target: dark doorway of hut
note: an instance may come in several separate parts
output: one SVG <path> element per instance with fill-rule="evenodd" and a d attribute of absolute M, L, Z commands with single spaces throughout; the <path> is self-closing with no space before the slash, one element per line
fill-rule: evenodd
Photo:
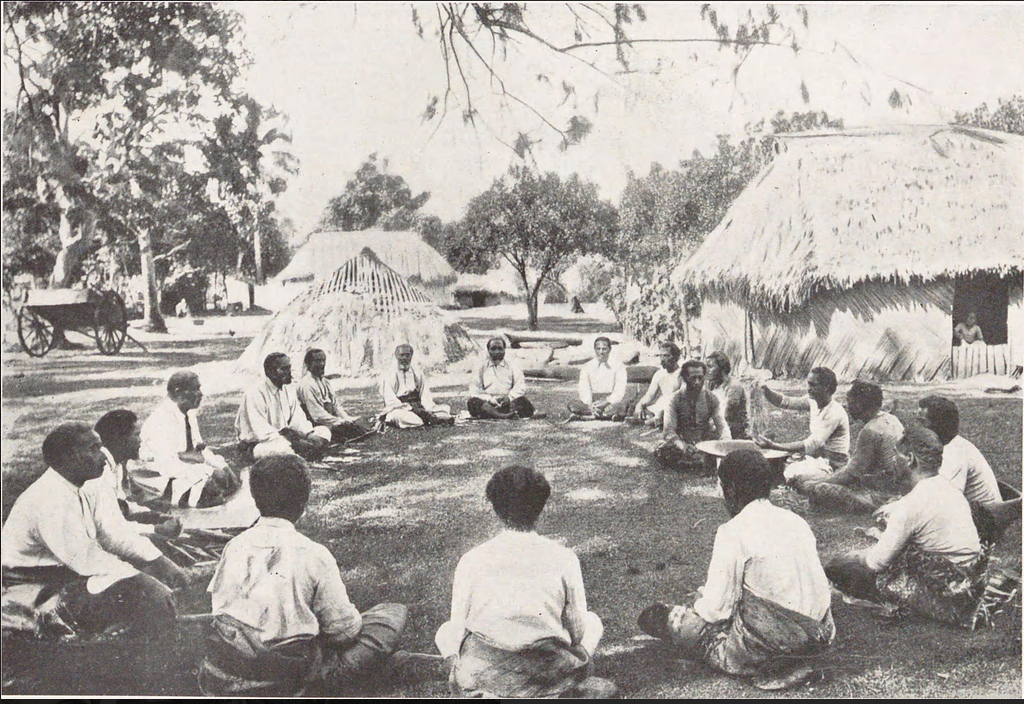
<path fill-rule="evenodd" d="M 983 334 L 985 343 L 989 345 L 1006 345 L 1008 338 L 1009 283 L 1007 279 L 995 273 L 976 273 L 957 276 L 954 290 L 951 328 L 952 346 L 960 346 L 960 341 L 952 331 L 959 323 L 966 322 L 970 314 L 974 313 Z"/>

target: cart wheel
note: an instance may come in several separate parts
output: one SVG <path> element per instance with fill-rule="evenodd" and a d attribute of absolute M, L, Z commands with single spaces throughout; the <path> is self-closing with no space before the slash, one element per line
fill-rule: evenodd
<path fill-rule="evenodd" d="M 41 357 L 48 353 L 55 343 L 57 336 L 57 330 L 54 324 L 27 307 L 22 307 L 18 313 L 17 319 L 18 327 L 17 331 L 19 340 L 25 352 L 34 357 Z"/>
<path fill-rule="evenodd" d="M 123 345 L 127 335 L 127 312 L 123 300 L 116 292 L 106 291 L 96 305 L 95 312 L 95 336 L 98 349 L 103 355 L 114 355 L 118 354 Z"/>

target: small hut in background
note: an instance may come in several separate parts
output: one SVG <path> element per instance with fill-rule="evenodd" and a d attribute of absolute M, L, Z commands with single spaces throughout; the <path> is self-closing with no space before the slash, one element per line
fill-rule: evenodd
<path fill-rule="evenodd" d="M 1023 361 L 1022 274 L 1024 270 L 1024 138 L 1005 133 L 950 126 L 918 126 L 836 133 L 805 133 L 779 136 L 780 154 L 741 194 L 701 247 L 672 273 L 675 285 L 692 287 L 703 297 L 702 326 L 707 349 L 718 349 L 755 366 L 790 375 L 802 375 L 818 364 L 833 368 L 840 377 L 927 381 L 982 373 L 1009 374 Z M 987 343 L 983 354 L 966 354 L 954 338 L 953 327 L 974 311 Z"/>
<path fill-rule="evenodd" d="M 298 290 L 311 282 L 325 280 L 347 261 L 358 255 L 368 247 L 381 262 L 397 273 L 438 305 L 453 304 L 452 287 L 457 279 L 457 274 L 443 256 L 428 244 L 416 232 L 388 231 L 377 229 L 358 231 L 320 231 L 312 233 L 304 244 L 296 251 L 287 267 L 273 279 L 277 285 Z"/>
<path fill-rule="evenodd" d="M 461 273 L 453 289 L 454 299 L 461 309 L 475 308 L 521 302 L 525 298 L 519 276 L 510 263 L 503 260 L 501 265 L 482 274 Z"/>
<path fill-rule="evenodd" d="M 366 248 L 324 280 L 316 283 L 276 313 L 245 350 L 238 363 L 240 370 L 261 374 L 264 357 L 271 352 L 285 352 L 292 360 L 294 373 L 298 377 L 305 351 L 312 346 L 326 351 L 329 372 L 349 376 L 364 376 L 377 373 L 393 360 L 395 346 L 409 342 L 415 349 L 415 362 L 423 369 L 437 369 L 461 360 L 477 350 L 468 332 L 424 294 L 380 260 L 373 250 Z"/>

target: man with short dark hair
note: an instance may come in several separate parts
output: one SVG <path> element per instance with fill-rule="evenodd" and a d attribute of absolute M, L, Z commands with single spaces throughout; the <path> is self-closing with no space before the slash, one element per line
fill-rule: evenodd
<path fill-rule="evenodd" d="M 151 637 L 175 631 L 175 607 L 170 588 L 187 587 L 190 581 L 186 573 L 161 554 L 151 542 L 126 526 L 114 502 L 94 502 L 82 489 L 87 482 L 102 477 L 107 461 L 99 436 L 85 423 L 66 423 L 53 430 L 43 442 L 43 456 L 49 468 L 16 500 L 2 532 L 3 608 L 6 626 L 12 613 L 41 623 L 43 631 L 61 630 L 65 633 L 96 633 L 120 623 Z"/>
<path fill-rule="evenodd" d="M 663 425 L 663 444 L 655 452 L 655 459 L 669 468 L 689 472 L 702 470 L 708 474 L 714 474 L 715 458 L 696 450 L 696 443 L 709 440 L 731 439 L 729 428 L 725 420 L 719 400 L 704 387 L 707 366 L 701 360 L 688 360 L 682 366 L 681 370 L 684 386 L 671 397 L 665 411 Z"/>
<path fill-rule="evenodd" d="M 849 417 L 864 423 L 849 462 L 845 467 L 823 478 L 796 477 L 793 482 L 799 491 L 809 496 L 815 507 L 857 513 L 870 513 L 901 493 L 902 476 L 897 461 L 896 448 L 904 432 L 903 426 L 895 416 L 881 410 L 883 396 L 881 388 L 873 383 L 856 380 L 847 393 L 847 408 Z"/>
<path fill-rule="evenodd" d="M 879 509 L 875 515 L 885 526 L 876 544 L 865 550 L 852 552 L 831 560 L 826 567 L 828 577 L 838 589 L 853 597 L 902 609 L 915 614 L 954 624 L 962 623 L 976 603 L 973 587 L 982 553 L 979 537 L 967 499 L 946 478 L 938 474 L 943 452 L 942 442 L 931 430 L 912 424 L 907 426 L 897 451 L 902 478 L 910 489 L 902 498 Z"/>
<path fill-rule="evenodd" d="M 265 379 L 245 393 L 236 418 L 236 430 L 238 434 L 240 451 L 244 457 L 256 459 L 281 454 L 298 454 L 308 459 L 318 459 L 323 456 L 331 437 L 330 431 L 323 427 L 315 428 L 300 407 L 292 382 L 291 363 L 287 355 L 280 353 L 270 353 L 264 360 Z"/>
<path fill-rule="evenodd" d="M 326 368 L 326 355 L 322 349 L 311 348 L 305 353 L 304 364 L 307 372 L 300 381 L 296 391 L 301 406 L 307 417 L 314 426 L 327 428 L 330 432 L 332 443 L 343 443 L 366 435 L 371 431 L 358 423 L 359 419 L 348 414 L 336 401 L 333 390 L 324 376 Z"/>
<path fill-rule="evenodd" d="M 470 385 L 467 409 L 471 417 L 483 419 L 506 419 L 529 418 L 534 415 L 535 410 L 532 404 L 526 397 L 526 382 L 521 370 L 506 358 L 505 339 L 499 336 L 490 338 L 487 343 L 487 358 L 475 369 Z"/>
<path fill-rule="evenodd" d="M 756 438 L 760 447 L 790 452 L 804 452 L 805 460 L 789 463 L 784 472 L 786 480 L 794 482 L 796 477 L 822 479 L 849 462 L 850 438 L 849 419 L 845 410 L 833 397 L 837 389 L 837 378 L 831 369 L 824 367 L 814 367 L 807 376 L 807 395 L 795 398 L 781 395 L 763 384 L 759 385 L 765 397 L 771 404 L 784 409 L 809 411 L 809 436 L 800 442 L 775 442 L 766 437 Z"/>
<path fill-rule="evenodd" d="M 707 387 L 719 400 L 722 406 L 725 419 L 730 429 L 731 439 L 740 439 L 749 438 L 748 431 L 748 423 L 747 394 L 742 384 L 731 376 L 732 366 L 731 361 L 723 352 L 715 351 L 706 358 L 708 380 Z"/>
<path fill-rule="evenodd" d="M 493 697 L 553 697 L 575 690 L 580 694 L 604 698 L 613 695 L 617 688 L 609 681 L 588 677 L 593 657 L 604 630 L 598 615 L 588 611 L 579 560 L 571 550 L 535 533 L 536 523 L 552 490 L 544 475 L 528 467 L 510 466 L 493 474 L 484 492 L 505 529 L 499 535 L 469 551 L 459 561 L 453 584 L 451 619 L 438 630 L 435 641 L 441 654 L 451 665 L 449 683 L 453 695 Z"/>
<path fill-rule="evenodd" d="M 802 517 L 767 501 L 775 479 L 767 462 L 758 450 L 737 450 L 724 457 L 717 471 L 723 498 L 731 519 L 717 529 L 707 580 L 692 607 L 656 604 L 643 611 L 638 620 L 642 631 L 677 646 L 687 658 L 699 660 L 727 674 L 743 676 L 763 675 L 800 658 L 821 654 L 831 643 L 836 632 L 830 609 L 831 595 L 827 579 L 819 559 L 814 535 Z"/>
<path fill-rule="evenodd" d="M 214 619 L 205 658 L 199 672 L 201 690 L 208 695 L 295 695 L 315 681 L 336 688 L 379 667 L 393 652 L 404 631 L 408 611 L 403 604 L 380 604 L 361 614 L 350 601 L 335 558 L 327 548 L 298 533 L 294 524 L 304 513 L 312 485 L 303 460 L 295 455 L 271 455 L 257 461 L 250 471 L 250 490 L 261 515 L 256 524 L 226 544 L 210 586 Z"/>
<path fill-rule="evenodd" d="M 647 392 L 637 403 L 634 414 L 635 419 L 642 422 L 651 427 L 662 427 L 664 420 L 664 412 L 672 396 L 679 388 L 682 381 L 678 364 L 681 353 L 677 345 L 671 341 L 660 344 L 659 353 L 659 359 L 661 366 L 654 374 Z"/>
<path fill-rule="evenodd" d="M 627 391 L 627 375 L 625 367 L 619 362 L 611 358 L 612 345 L 610 339 L 600 335 L 594 342 L 595 357 L 581 368 L 578 386 L 579 399 L 568 402 L 568 408 L 572 418 L 623 421 L 628 410 Z"/>
<path fill-rule="evenodd" d="M 411 345 L 404 343 L 397 346 L 395 352 L 395 363 L 381 376 L 379 388 L 384 404 L 383 418 L 385 423 L 398 428 L 409 428 L 438 425 L 452 425 L 454 422 L 449 405 L 435 403 L 425 375 L 412 362 L 415 351 Z"/>

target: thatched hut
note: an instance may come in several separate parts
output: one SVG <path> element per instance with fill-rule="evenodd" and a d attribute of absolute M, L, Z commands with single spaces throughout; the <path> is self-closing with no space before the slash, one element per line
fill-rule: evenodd
<path fill-rule="evenodd" d="M 365 376 L 377 373 L 393 360 L 394 349 L 400 343 L 410 343 L 416 351 L 416 363 L 426 369 L 437 369 L 461 360 L 476 351 L 476 346 L 466 330 L 421 292 L 380 260 L 368 247 L 341 266 L 329 277 L 315 284 L 276 313 L 239 358 L 239 370 L 262 374 L 263 359 L 271 352 L 285 352 L 291 359 L 297 377 L 306 349 L 317 346 L 327 353 L 329 371 L 345 376 Z"/>
<path fill-rule="evenodd" d="M 776 372 L 802 376 L 813 365 L 829 365 L 843 378 L 862 376 L 885 380 L 931 380 L 982 372 L 1005 374 L 1022 362 L 1022 272 L 1024 268 L 1024 138 L 1004 133 L 949 126 L 916 126 L 834 133 L 807 133 L 779 136 L 779 154 L 740 195 L 700 248 L 671 274 L 674 284 L 692 286 L 703 298 L 704 345 Z M 965 362 L 952 328 L 974 310 L 988 345 L 974 361 Z"/>
<path fill-rule="evenodd" d="M 384 231 L 377 228 L 359 231 L 347 232 L 330 230 L 314 232 L 296 252 L 287 267 L 275 277 L 274 282 L 284 286 L 293 286 L 326 279 L 343 264 L 368 248 L 385 264 L 439 305 L 452 304 L 452 287 L 458 275 L 443 256 L 423 240 L 418 233 L 407 231 Z"/>
<path fill-rule="evenodd" d="M 454 301 L 462 308 L 474 308 L 521 302 L 525 297 L 519 275 L 508 262 L 503 260 L 500 266 L 481 274 L 460 273 L 453 289 Z"/>

